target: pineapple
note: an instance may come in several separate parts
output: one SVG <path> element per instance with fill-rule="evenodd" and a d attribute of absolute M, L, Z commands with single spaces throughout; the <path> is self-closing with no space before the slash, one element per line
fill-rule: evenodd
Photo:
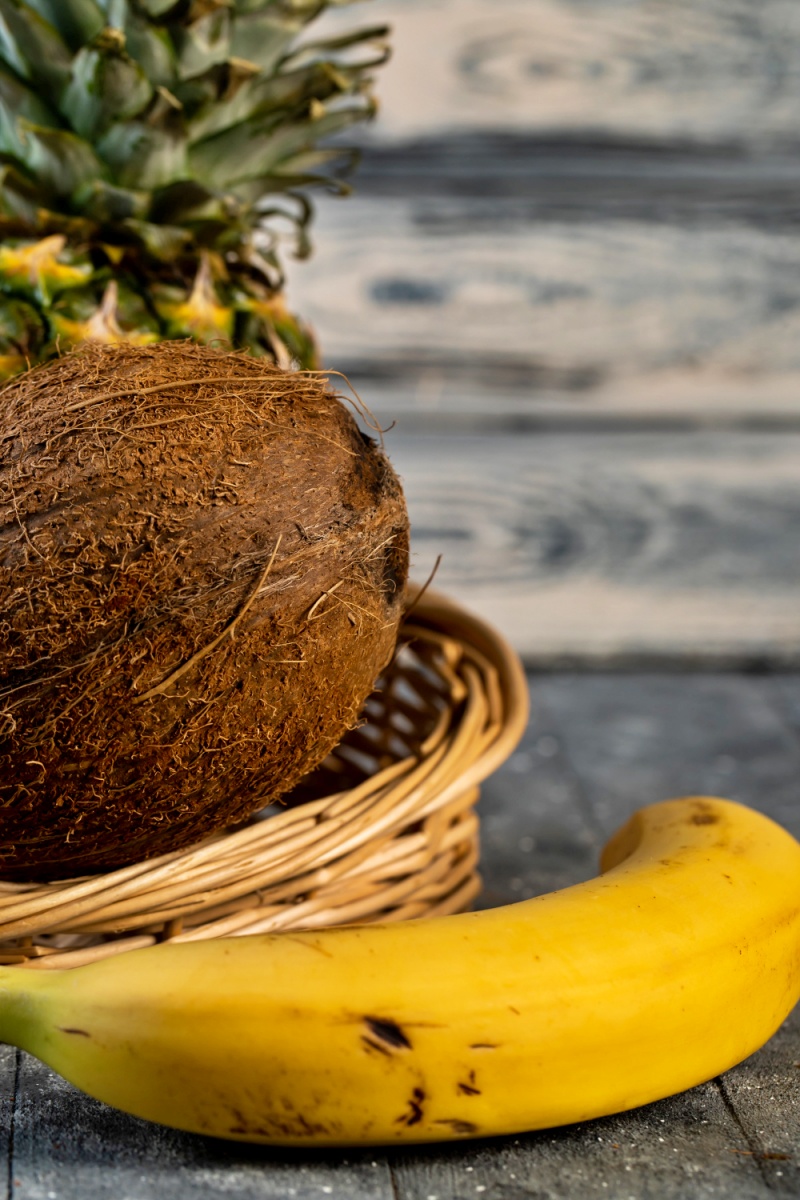
<path fill-rule="evenodd" d="M 141 344 L 170 338 L 233 344 L 284 365 L 314 366 L 316 349 L 309 329 L 287 310 L 283 297 L 282 247 L 289 229 L 296 255 L 307 255 L 311 208 L 305 189 L 318 184 L 346 192 L 343 176 L 355 152 L 319 143 L 374 113 L 370 71 L 386 59 L 385 27 L 372 27 L 322 41 L 303 40 L 304 28 L 326 9 L 351 0 L 0 0 L 0 378 L 6 378 L 87 340 Z"/>

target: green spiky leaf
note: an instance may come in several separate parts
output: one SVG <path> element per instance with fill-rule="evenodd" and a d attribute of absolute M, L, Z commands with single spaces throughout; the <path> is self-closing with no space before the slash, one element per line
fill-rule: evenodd
<path fill-rule="evenodd" d="M 228 10 L 220 8 L 207 14 L 181 30 L 176 40 L 178 55 L 178 75 L 181 80 L 190 79 L 227 60 L 231 52 L 230 23 L 230 14 Z"/>
<path fill-rule="evenodd" d="M 30 172 L 50 194 L 67 199 L 89 178 L 103 173 L 101 164 L 89 145 L 74 134 L 65 131 L 45 128 L 26 121 L 19 121 L 18 127 L 22 135 L 23 149 L 20 159 Z"/>
<path fill-rule="evenodd" d="M 305 41 L 290 52 L 283 61 L 283 70 L 294 70 L 310 62 L 328 62 L 335 57 L 338 66 L 358 71 L 363 74 L 364 69 L 371 69 L 379 66 L 386 62 L 389 56 L 388 38 L 390 31 L 388 26 L 384 24 L 361 29 L 320 41 Z M 374 52 L 368 57 L 360 58 L 356 61 L 340 59 L 341 52 L 352 50 L 357 47 L 361 49 L 368 47 Z"/>
<path fill-rule="evenodd" d="M 70 81 L 61 97 L 60 108 L 74 130 L 82 137 L 90 141 L 96 140 L 112 127 L 140 115 L 153 99 L 154 90 L 140 66 L 125 53 L 123 35 L 116 31 L 108 30 L 79 52 L 72 62 Z"/>
<path fill-rule="evenodd" d="M 195 181 L 182 181 L 160 191 L 153 201 L 151 217 L 157 223 L 195 229 L 199 227 L 211 225 L 219 226 L 226 225 L 238 230 L 245 215 L 242 207 L 231 194 L 221 195 L 204 187 Z"/>
<path fill-rule="evenodd" d="M 81 341 L 81 326 L 94 320 L 99 323 L 108 340 L 127 340 L 125 335 L 133 332 L 141 336 L 135 339 L 144 343 L 158 340 L 161 332 L 157 318 L 150 310 L 142 296 L 124 282 L 115 282 L 113 286 L 113 305 L 107 313 L 102 310 L 108 281 L 106 273 L 100 271 L 94 279 L 92 286 L 63 294 L 53 304 L 50 315 L 53 336 L 58 339 L 62 350 Z"/>
<path fill-rule="evenodd" d="M 189 159 L 191 174 L 206 180 L 212 188 L 236 187 L 240 182 L 283 176 L 307 175 L 309 155 L 316 154 L 316 165 L 335 161 L 343 156 L 341 150 L 315 151 L 319 139 L 335 134 L 364 117 L 360 110 L 343 109 L 324 113 L 318 117 L 289 124 L 275 125 L 273 117 L 264 117 L 245 122 L 226 132 L 203 140 L 190 148 Z"/>
<path fill-rule="evenodd" d="M 284 13 L 278 6 L 271 6 L 269 11 L 244 15 L 237 20 L 230 42 L 230 52 L 233 56 L 256 62 L 264 73 L 274 72 L 305 24 L 304 19 Z"/>
<path fill-rule="evenodd" d="M 154 87 L 164 86 L 173 90 L 177 82 L 177 74 L 174 46 L 167 30 L 151 24 L 125 0 L 111 5 L 108 12 L 108 27 L 119 31 L 124 35 L 126 48 L 131 57 L 139 64 L 146 77 Z"/>
<path fill-rule="evenodd" d="M 45 344 L 47 335 L 44 320 L 33 306 L 25 301 L 13 297 L 3 296 L 0 299 L 0 379 L 6 379 L 35 364 Z"/>
<path fill-rule="evenodd" d="M 59 123 L 46 104 L 42 102 L 34 90 L 15 75 L 4 65 L 0 65 L 0 151 L 19 161 L 23 161 L 26 151 L 25 136 L 20 123 L 26 123 L 47 127 L 58 127 Z"/>
<path fill-rule="evenodd" d="M 320 15 L 351 0 L 0 0 L 0 233 L 6 238 L 5 283 L 24 303 L 57 304 L 64 338 L 80 337 L 83 325 L 102 340 L 137 333 L 120 327 L 119 289 L 126 279 L 136 295 L 160 296 L 170 309 L 169 332 L 181 336 L 214 336 L 220 328 L 278 360 L 311 362 L 314 342 L 280 303 L 285 251 L 308 254 L 311 206 L 305 192 L 320 185 L 339 192 L 356 153 L 331 138 L 373 114 L 370 71 L 386 59 L 386 31 L 383 25 L 310 41 L 306 33 Z M 82 302 L 66 292 L 79 284 L 86 289 Z M 9 367 L 0 350 L 0 373 Z"/>
<path fill-rule="evenodd" d="M 2 225 L 19 226 L 23 229 L 36 229 L 38 214 L 40 210 L 40 194 L 34 183 L 10 163 L 5 163 L 0 166 L 0 216 L 4 219 L 0 226 L 0 233 L 4 232 Z"/>
<path fill-rule="evenodd" d="M 136 120 L 111 127 L 96 143 L 99 156 L 113 169 L 118 184 L 126 188 L 155 190 L 190 177 L 188 165 L 188 145 L 180 102 L 166 89 L 159 88 L 145 120 Z"/>
<path fill-rule="evenodd" d="M 25 82 L 4 64 L 0 63 L 0 103 L 6 110 L 8 118 L 15 122 L 20 118 L 41 126 L 61 127 L 61 123 L 57 116 L 32 86 Z"/>
<path fill-rule="evenodd" d="M 191 233 L 184 228 L 131 219 L 122 223 L 123 231 L 135 238 L 153 259 L 166 263 L 172 262 L 190 249 L 192 242 Z"/>
<path fill-rule="evenodd" d="M 0 57 L 22 77 L 58 96 L 70 78 L 71 53 L 56 29 L 28 4 L 21 0 L 0 0 Z"/>
<path fill-rule="evenodd" d="M 90 179 L 76 192 L 73 198 L 75 204 L 84 215 L 105 226 L 118 225 L 127 220 L 146 218 L 149 209 L 151 198 L 147 191 L 121 188 L 101 179 Z"/>
<path fill-rule="evenodd" d="M 308 109 L 313 101 L 324 103 L 341 96 L 358 96 L 363 86 L 363 67 L 334 64 L 327 61 L 314 61 L 273 76 L 260 75 L 243 80 L 233 95 L 223 104 L 213 102 L 213 94 L 209 86 L 206 105 L 189 118 L 191 141 L 197 141 L 262 115 L 272 115 L 277 123 L 287 120 L 296 120 L 299 113 Z M 369 103 L 365 99 L 362 110 L 362 118 L 371 114 Z"/>
<path fill-rule="evenodd" d="M 137 0 L 139 8 L 149 16 L 155 18 L 159 18 L 164 16 L 177 7 L 177 0 Z"/>
<path fill-rule="evenodd" d="M 73 52 L 94 38 L 103 28 L 106 22 L 102 7 L 94 0 L 27 0 L 29 6 L 58 31 L 66 44 Z"/>

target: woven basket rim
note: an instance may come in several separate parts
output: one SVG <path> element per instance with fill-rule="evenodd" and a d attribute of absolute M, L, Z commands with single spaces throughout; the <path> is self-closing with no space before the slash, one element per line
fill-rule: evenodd
<path fill-rule="evenodd" d="M 438 705 L 430 731 L 415 755 L 400 757 L 354 786 L 290 807 L 187 848 L 102 873 L 46 883 L 0 882 L 0 962 L 41 967 L 69 966 L 167 939 L 180 940 L 281 928 L 425 915 L 462 908 L 476 893 L 477 823 L 473 810 L 480 783 L 507 758 L 521 737 L 529 715 L 526 673 L 512 647 L 489 624 L 442 593 L 411 584 L 401 636 L 413 660 L 417 688 L 429 687 Z M 385 704 L 392 720 L 397 716 L 390 697 Z"/>

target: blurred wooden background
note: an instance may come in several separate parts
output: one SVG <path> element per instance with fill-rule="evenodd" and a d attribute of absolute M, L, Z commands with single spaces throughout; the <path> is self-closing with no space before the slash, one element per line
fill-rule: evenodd
<path fill-rule="evenodd" d="M 338 11 L 340 24 L 388 21 L 393 27 L 394 58 L 379 78 L 382 113 L 368 132 L 352 198 L 319 200 L 314 257 L 290 275 L 290 301 L 317 326 L 326 364 L 345 372 L 382 422 L 397 420 L 386 445 L 405 482 L 412 520 L 415 577 L 424 578 L 442 552 L 437 583 L 503 629 L 531 665 L 636 665 L 674 662 L 728 666 L 796 666 L 800 659 L 800 9 L 795 0 L 377 0 Z"/>

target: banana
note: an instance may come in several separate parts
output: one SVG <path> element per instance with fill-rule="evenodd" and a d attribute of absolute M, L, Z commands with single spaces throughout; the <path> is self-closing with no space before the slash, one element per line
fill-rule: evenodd
<path fill-rule="evenodd" d="M 800 843 L 769 819 L 738 804 L 697 796 L 657 804 L 639 811 L 607 844 L 598 879 L 503 908 L 428 920 L 171 944 L 129 953 L 69 971 L 38 972 L 13 967 L 0 970 L 0 1037 L 33 1053 L 90 1095 L 133 1114 L 186 1130 L 234 1139 L 290 1145 L 390 1144 L 483 1136 L 559 1125 L 626 1110 L 696 1085 L 739 1062 L 766 1041 L 800 998 Z"/>

